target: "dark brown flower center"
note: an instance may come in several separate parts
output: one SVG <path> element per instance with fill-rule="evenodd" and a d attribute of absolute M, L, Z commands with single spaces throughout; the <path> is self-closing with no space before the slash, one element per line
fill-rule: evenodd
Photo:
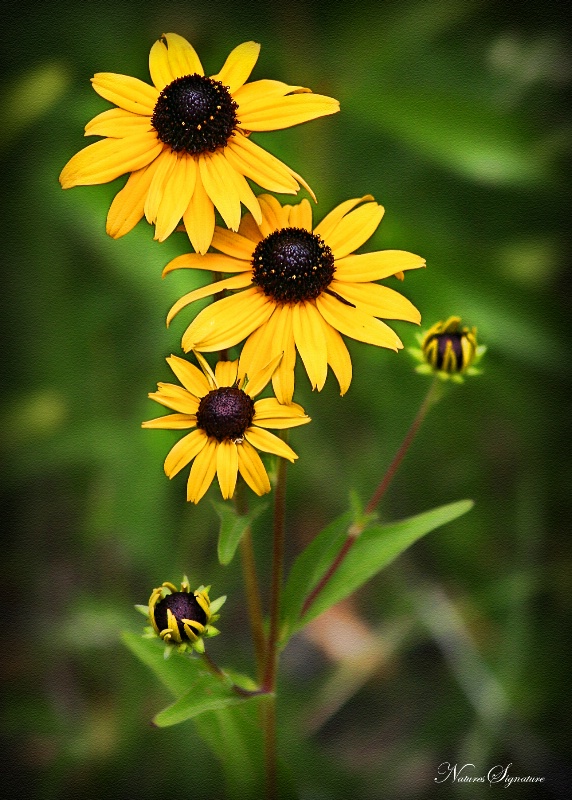
<path fill-rule="evenodd" d="M 197 413 L 197 426 L 205 431 L 207 435 L 215 437 L 219 442 L 226 440 L 238 441 L 243 439 L 246 429 L 251 425 L 254 415 L 254 403 L 251 397 L 240 389 L 233 387 L 221 387 L 210 392 L 201 399 Z"/>
<path fill-rule="evenodd" d="M 320 236 L 304 229 L 291 227 L 275 231 L 260 242 L 255 248 L 252 259 L 253 271 L 253 283 L 261 288 L 265 294 L 282 303 L 293 303 L 317 298 L 328 287 L 332 280 L 335 270 L 333 252 Z"/>
<path fill-rule="evenodd" d="M 155 620 L 158 630 L 162 631 L 168 627 L 167 610 L 171 611 L 177 621 L 179 631 L 182 640 L 189 640 L 185 632 L 182 620 L 191 620 L 206 626 L 207 618 L 205 613 L 193 594 L 186 592 L 176 592 L 165 597 L 155 606 L 154 613 Z"/>
<path fill-rule="evenodd" d="M 228 89 L 221 82 L 196 74 L 176 78 L 161 91 L 150 121 L 162 142 L 168 145 L 176 152 L 183 151 L 191 155 L 196 155 L 225 146 L 239 123 L 236 114 L 237 104 L 233 99 Z"/>
<path fill-rule="evenodd" d="M 434 358 L 433 366 L 440 370 L 443 366 L 446 352 L 449 342 L 455 358 L 457 368 L 452 371 L 462 371 L 465 366 L 464 359 L 464 355 L 462 345 L 462 341 L 465 337 L 463 333 L 444 333 L 442 334 L 437 334 L 429 338 L 425 344 L 426 350 L 431 341 L 437 341 L 437 346 Z"/>

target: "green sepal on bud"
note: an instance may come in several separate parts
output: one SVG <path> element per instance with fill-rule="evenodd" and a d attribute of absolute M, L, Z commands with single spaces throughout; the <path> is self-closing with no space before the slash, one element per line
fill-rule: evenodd
<path fill-rule="evenodd" d="M 446 320 L 438 322 L 418 337 L 420 348 L 407 348 L 412 355 L 419 363 L 415 370 L 422 374 L 436 374 L 441 380 L 451 380 L 458 383 L 463 383 L 465 376 L 473 376 L 481 373 L 475 367 L 487 349 L 485 346 L 479 346 L 476 337 L 477 329 L 462 325 L 460 316 L 452 316 Z"/>
<path fill-rule="evenodd" d="M 173 583 L 165 582 L 151 593 L 147 607 L 136 606 L 137 610 L 145 613 L 151 625 L 146 631 L 145 635 L 150 637 L 159 636 L 166 645 L 165 655 L 166 659 L 175 649 L 180 652 L 193 651 L 203 654 L 205 650 L 203 639 L 218 635 L 220 631 L 212 624 L 219 619 L 218 612 L 226 600 L 226 596 L 219 597 L 211 603 L 209 596 L 210 586 L 206 587 L 202 585 L 192 592 L 186 575 L 178 589 Z"/>

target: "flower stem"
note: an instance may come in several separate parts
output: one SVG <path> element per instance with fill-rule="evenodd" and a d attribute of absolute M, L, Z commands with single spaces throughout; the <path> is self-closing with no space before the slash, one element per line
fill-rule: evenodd
<path fill-rule="evenodd" d="M 202 655 L 203 659 L 211 673 L 221 680 L 228 684 L 235 693 L 243 697 L 247 698 L 261 695 L 267 693 L 262 689 L 248 690 L 234 683 L 229 677 L 212 659 L 205 650 Z"/>
<path fill-rule="evenodd" d="M 326 572 L 307 597 L 302 607 L 301 616 L 304 616 L 316 598 L 322 591 L 346 557 L 348 553 L 367 525 L 367 517 L 373 513 L 384 495 L 410 447 L 429 410 L 439 399 L 441 395 L 441 383 L 436 375 L 408 431 L 395 455 L 364 510 L 364 521 L 354 522 L 349 528 L 344 542 L 336 557 Z"/>

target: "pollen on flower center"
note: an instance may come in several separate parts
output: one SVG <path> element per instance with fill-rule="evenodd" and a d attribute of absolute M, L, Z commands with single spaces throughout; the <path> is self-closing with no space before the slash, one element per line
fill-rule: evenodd
<path fill-rule="evenodd" d="M 168 609 L 172 612 L 176 619 L 180 635 L 182 640 L 189 640 L 187 635 L 184 630 L 184 626 L 182 620 L 189 620 L 197 622 L 204 626 L 206 625 L 207 619 L 205 612 L 196 599 L 194 595 L 188 592 L 175 592 L 168 595 L 159 602 L 157 604 L 154 609 L 154 618 L 159 631 L 165 630 L 168 626 Z"/>
<path fill-rule="evenodd" d="M 253 283 L 261 288 L 265 294 L 282 303 L 293 303 L 316 298 L 327 288 L 332 280 L 335 270 L 333 252 L 320 236 L 301 228 L 290 227 L 275 231 L 260 242 L 255 248 L 252 259 L 253 271 Z"/>
<path fill-rule="evenodd" d="M 197 413 L 197 426 L 205 431 L 207 435 L 215 437 L 219 442 L 226 440 L 238 441 L 242 439 L 247 428 L 251 425 L 254 415 L 254 402 L 250 396 L 240 389 L 233 387 L 221 387 L 210 392 L 201 399 Z"/>
<path fill-rule="evenodd" d="M 213 152 L 218 148 L 226 145 L 238 123 L 236 112 L 238 105 L 233 99 L 228 89 L 220 82 L 195 73 L 175 79 L 162 90 L 155 106 L 151 122 L 162 142 L 170 146 L 173 151 L 178 152 L 183 151 L 191 155 L 197 155 L 208 151 Z"/>

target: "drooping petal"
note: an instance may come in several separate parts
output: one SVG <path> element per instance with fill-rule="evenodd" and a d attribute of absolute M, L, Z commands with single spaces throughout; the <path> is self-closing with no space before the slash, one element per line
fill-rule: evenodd
<path fill-rule="evenodd" d="M 307 372 L 313 389 L 321 390 L 325 383 L 327 375 L 327 350 L 322 317 L 312 302 L 301 302 L 294 306 L 292 314 L 294 340 Z"/>
<path fill-rule="evenodd" d="M 314 231 L 327 241 L 328 238 L 342 218 L 360 203 L 370 201 L 374 201 L 373 195 L 365 195 L 364 197 L 351 199 L 340 204 L 329 213 L 316 227 Z"/>
<path fill-rule="evenodd" d="M 172 75 L 176 78 L 194 74 L 204 75 L 204 71 L 198 55 L 190 43 L 183 37 L 174 33 L 163 34 L 163 38 L 167 44 L 167 49 L 169 65 Z"/>
<path fill-rule="evenodd" d="M 293 205 L 284 207 L 288 212 L 288 225 L 291 227 L 298 227 L 312 232 L 312 210 L 309 202 L 307 199 L 303 199 L 300 203 Z"/>
<path fill-rule="evenodd" d="M 181 413 L 195 415 L 198 409 L 199 400 L 185 389 L 179 386 L 173 384 L 159 383 L 157 392 L 149 393 L 149 398 L 173 410 Z"/>
<path fill-rule="evenodd" d="M 421 315 L 414 305 L 401 294 L 387 287 L 372 283 L 352 283 L 333 280 L 329 287 L 361 310 L 375 317 L 403 320 L 419 324 L 421 320 Z"/>
<path fill-rule="evenodd" d="M 173 73 L 170 66 L 167 48 L 165 44 L 162 40 L 157 40 L 151 48 L 149 58 L 149 69 L 152 81 L 159 92 L 168 84 L 172 82 L 176 77 Z"/>
<path fill-rule="evenodd" d="M 373 201 L 364 205 L 352 211 L 343 217 L 329 234 L 326 240 L 336 259 L 342 258 L 352 253 L 366 241 L 370 238 L 377 228 L 384 214 L 384 208 Z"/>
<path fill-rule="evenodd" d="M 240 173 L 253 180 L 259 185 L 268 190 L 290 194 L 296 194 L 299 188 L 297 181 L 293 178 L 291 172 L 283 163 L 242 134 L 237 133 L 229 142 L 225 150 L 225 155 L 227 159 Z"/>
<path fill-rule="evenodd" d="M 238 259 L 251 262 L 255 246 L 251 240 L 235 232 L 216 226 L 212 241 L 212 246 L 226 255 Z"/>
<path fill-rule="evenodd" d="M 188 269 L 205 270 L 219 272 L 244 272 L 252 269 L 252 264 L 248 261 L 242 261 L 217 253 L 207 253 L 203 255 L 196 253 L 187 253 L 173 259 L 164 269 L 162 275 L 165 276 L 169 273 L 178 269 Z"/>
<path fill-rule="evenodd" d="M 211 283 L 190 292 L 182 297 L 173 305 L 168 314 L 166 322 L 168 327 L 172 320 L 180 310 L 195 301 L 217 293 L 226 289 L 238 289 L 246 287 L 251 284 L 251 273 L 244 272 L 232 277 L 219 281 Z"/>
<path fill-rule="evenodd" d="M 341 336 L 336 329 L 327 323 L 325 323 L 325 333 L 328 363 L 331 367 L 339 383 L 341 397 L 346 393 L 351 383 L 352 375 L 352 365 L 350 356 L 346 346 Z"/>
<path fill-rule="evenodd" d="M 165 460 L 164 467 L 165 474 L 171 479 L 190 463 L 203 449 L 207 443 L 207 437 L 205 433 L 202 429 L 196 429 L 178 441 L 169 452 Z"/>
<path fill-rule="evenodd" d="M 121 191 L 117 193 L 109 209 L 106 224 L 106 231 L 112 238 L 119 238 L 129 232 L 144 216 L 144 207 L 147 194 L 156 170 L 161 161 L 157 158 L 146 167 L 131 173 L 125 186 Z"/>
<path fill-rule="evenodd" d="M 239 108 L 239 117 L 244 129 L 252 131 L 268 131 L 288 128 L 339 111 L 339 102 L 333 98 L 311 93 L 304 93 L 285 96 L 281 98 L 274 97 L 268 98 L 266 106 L 260 102 L 257 106 L 249 109 Z"/>
<path fill-rule="evenodd" d="M 255 286 L 234 295 L 222 299 L 202 310 L 183 335 L 182 343 L 184 351 L 195 350 L 210 352 L 232 346 L 245 338 L 268 319 L 272 313 L 274 306 Z"/>
<path fill-rule="evenodd" d="M 326 294 L 321 294 L 316 301 L 318 309 L 326 321 L 333 327 L 345 335 L 360 341 L 396 350 L 403 347 L 399 337 L 384 323 L 356 308 L 351 308 L 334 298 Z"/>
<path fill-rule="evenodd" d="M 230 386 L 228 387 L 234 386 L 237 380 L 238 360 L 230 361 L 225 361 L 219 360 L 216 365 L 215 370 L 215 375 L 216 381 L 219 387 Z"/>
<path fill-rule="evenodd" d="M 196 417 L 188 414 L 174 413 L 149 420 L 142 423 L 141 427 L 147 429 L 183 430 L 184 429 L 194 428 L 196 425 Z"/>
<path fill-rule="evenodd" d="M 233 181 L 241 203 L 249 210 L 257 222 L 261 222 L 262 218 L 262 214 L 258 199 L 252 190 L 245 177 L 239 171 L 238 172 L 226 158 L 225 149 L 219 154 L 219 158 L 223 158 L 226 162 L 226 173 L 229 179 Z"/>
<path fill-rule="evenodd" d="M 196 252 L 203 254 L 207 251 L 211 243 L 215 226 L 215 212 L 214 207 L 203 186 L 199 170 L 197 170 L 194 192 L 190 202 L 183 216 L 184 225 L 190 240 Z"/>
<path fill-rule="evenodd" d="M 156 219 L 159 207 L 163 197 L 164 188 L 171 173 L 175 167 L 177 160 L 176 154 L 166 147 L 161 153 L 157 159 L 157 163 L 145 201 L 144 208 L 145 217 L 150 224 L 154 223 Z"/>
<path fill-rule="evenodd" d="M 162 242 L 173 232 L 187 208 L 193 195 L 196 178 L 196 162 L 194 158 L 187 155 L 179 155 L 173 169 L 164 185 L 162 196 L 157 213 L 154 239 Z"/>
<path fill-rule="evenodd" d="M 85 127 L 85 136 L 95 135 L 113 138 L 122 138 L 133 135 L 142 134 L 153 131 L 150 120 L 150 118 L 133 113 L 120 108 L 113 108 L 99 114 L 90 121 Z"/>
<path fill-rule="evenodd" d="M 248 79 L 257 61 L 260 50 L 260 44 L 250 41 L 242 44 L 234 48 L 227 58 L 222 68 L 218 74 L 211 77 L 215 80 L 221 81 L 223 85 L 228 87 L 232 94 L 243 85 Z"/>
<path fill-rule="evenodd" d="M 425 266 L 425 259 L 408 252 L 396 250 L 387 250 L 357 255 L 351 255 L 335 262 L 336 269 L 335 278 L 340 281 L 359 282 L 365 282 L 379 280 L 406 270 L 420 268 Z"/>
<path fill-rule="evenodd" d="M 66 165 L 60 175 L 60 183 L 64 189 L 79 185 L 90 185 L 109 182 L 122 175 L 142 168 L 155 159 L 161 152 L 163 145 L 153 132 L 140 134 L 119 139 L 107 138 L 92 144 L 75 154 Z"/>
<path fill-rule="evenodd" d="M 208 437 L 205 445 L 196 457 L 191 468 L 187 485 L 187 500 L 194 503 L 198 503 L 208 489 L 216 473 L 217 465 L 217 458 L 216 454 L 218 443 L 216 439 Z"/>
<path fill-rule="evenodd" d="M 206 192 L 221 215 L 228 228 L 237 231 L 240 223 L 241 215 L 240 197 L 232 175 L 232 168 L 227 160 L 219 152 L 212 155 L 208 154 L 201 155 L 198 160 L 202 182 Z"/>
<path fill-rule="evenodd" d="M 217 465 L 217 475 L 223 499 L 229 499 L 233 496 L 236 484 L 238 473 L 238 457 L 237 446 L 233 441 L 225 440 L 218 444 L 216 453 Z"/>
<path fill-rule="evenodd" d="M 204 373 L 193 364 L 186 360 L 176 356 L 172 355 L 166 359 L 172 370 L 183 386 L 193 395 L 198 398 L 201 398 L 209 392 L 212 387 Z"/>
<path fill-rule="evenodd" d="M 292 449 L 280 438 L 266 430 L 255 427 L 249 427 L 244 434 L 247 441 L 259 450 L 277 455 L 286 458 L 293 463 L 298 457 Z"/>
<path fill-rule="evenodd" d="M 271 488 L 267 473 L 259 456 L 255 449 L 248 441 L 244 441 L 243 443 L 237 446 L 238 456 L 238 466 L 240 473 L 249 487 L 258 495 L 260 496 L 271 491 Z"/>
<path fill-rule="evenodd" d="M 152 116 L 159 94 L 157 89 L 134 77 L 113 73 L 96 73 L 91 80 L 94 90 L 105 99 L 126 110 L 142 115 Z"/>
<path fill-rule="evenodd" d="M 294 371 L 296 359 L 296 352 L 292 324 L 293 313 L 291 306 L 285 305 L 275 311 L 279 315 L 277 320 L 276 339 L 276 345 L 284 354 L 272 378 L 273 389 L 280 403 L 291 404 L 294 390 Z"/>

